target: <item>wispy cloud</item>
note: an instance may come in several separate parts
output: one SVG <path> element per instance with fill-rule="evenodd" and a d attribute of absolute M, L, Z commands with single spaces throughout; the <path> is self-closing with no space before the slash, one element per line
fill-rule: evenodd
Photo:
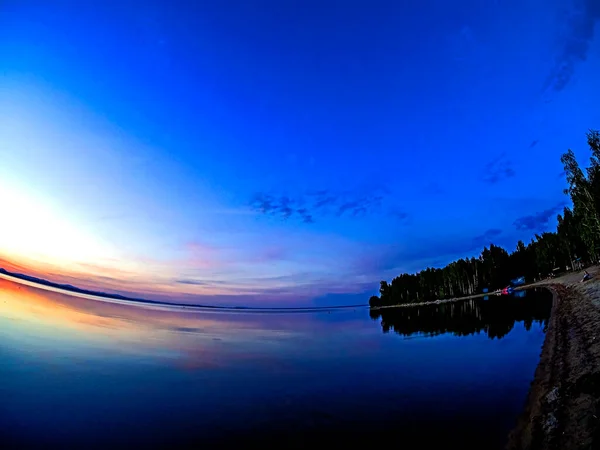
<path fill-rule="evenodd" d="M 481 235 L 475 237 L 472 242 L 474 247 L 478 247 L 477 248 L 486 246 L 492 243 L 493 239 L 497 237 L 502 234 L 502 230 L 493 228 L 487 230 Z"/>
<path fill-rule="evenodd" d="M 283 220 L 296 219 L 306 223 L 313 223 L 319 217 L 362 217 L 381 210 L 384 199 L 388 192 L 383 188 L 358 193 L 354 192 L 336 192 L 329 190 L 310 191 L 294 197 L 286 195 L 276 195 L 264 193 L 256 193 L 250 202 L 251 209 L 256 212 L 278 218 Z"/>
<path fill-rule="evenodd" d="M 178 280 L 174 280 L 174 283 L 180 284 L 191 285 L 206 286 L 211 284 L 211 283 L 204 281 L 189 279 L 176 279 Z"/>
<path fill-rule="evenodd" d="M 402 210 L 397 209 L 393 209 L 389 212 L 389 216 L 397 220 L 402 223 L 406 223 L 409 221 L 410 215 L 406 212 Z"/>
<path fill-rule="evenodd" d="M 512 167 L 512 162 L 508 160 L 505 153 L 501 153 L 503 154 L 486 164 L 483 170 L 483 181 L 489 184 L 495 184 L 503 180 L 514 177 L 516 173 Z"/>
<path fill-rule="evenodd" d="M 397 207 L 392 207 L 387 213 L 387 217 L 391 218 L 397 225 L 404 226 L 408 226 L 412 224 L 412 217 L 409 213 L 402 209 Z"/>
<path fill-rule="evenodd" d="M 268 246 L 270 247 L 263 248 L 248 257 L 249 262 L 254 263 L 266 263 L 279 262 L 288 259 L 289 253 L 285 247 L 279 246 Z"/>
<path fill-rule="evenodd" d="M 517 230 L 522 231 L 539 231 L 548 225 L 549 221 L 559 213 L 564 206 L 564 203 L 560 203 L 555 206 L 538 212 L 534 214 L 523 216 L 515 220 L 514 225 Z"/>
<path fill-rule="evenodd" d="M 543 85 L 543 92 L 551 90 L 557 92 L 563 91 L 573 78 L 577 64 L 586 60 L 589 49 L 594 37 L 594 30 L 596 22 L 600 20 L 600 2 L 596 0 L 574 0 L 571 9 L 564 14 L 564 30 L 560 37 L 560 45 L 552 68 Z"/>
<path fill-rule="evenodd" d="M 275 196 L 263 193 L 257 193 L 250 202 L 250 206 L 255 211 L 267 215 L 275 216 L 285 220 L 294 217 L 300 218 L 304 223 L 311 223 L 314 221 L 310 210 L 305 207 L 303 201 L 293 200 L 284 195 L 279 196 Z"/>
<path fill-rule="evenodd" d="M 217 278 L 223 275 L 236 276 L 250 267 L 258 268 L 281 263 L 291 259 L 292 253 L 289 244 L 273 242 L 269 242 L 264 239 L 246 247 L 241 247 L 230 244 L 210 244 L 198 241 L 189 242 L 183 246 L 184 253 L 182 259 L 171 262 L 176 266 L 187 271 L 185 275 L 178 276 L 176 282 L 180 284 L 186 284 L 207 285 L 197 281 L 196 273 L 202 275 L 200 279 L 210 275 L 211 279 Z"/>
<path fill-rule="evenodd" d="M 186 252 L 186 264 L 196 269 L 214 269 L 230 267 L 231 263 L 231 253 L 230 249 L 197 241 L 190 241 L 183 247 Z"/>

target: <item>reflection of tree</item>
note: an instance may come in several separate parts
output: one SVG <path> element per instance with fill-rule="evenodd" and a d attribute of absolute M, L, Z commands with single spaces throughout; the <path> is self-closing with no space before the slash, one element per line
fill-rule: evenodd
<path fill-rule="evenodd" d="M 384 333 L 391 331 L 404 336 L 410 336 L 414 334 L 422 334 L 433 336 L 445 333 L 451 333 L 457 336 L 464 336 L 484 332 L 491 339 L 504 337 L 513 329 L 515 322 L 523 322 L 528 331 L 534 322 L 540 323 L 546 328 L 551 308 L 551 301 L 547 292 L 530 292 L 526 298 L 500 297 L 492 297 L 488 301 L 478 300 L 468 300 L 444 304 L 370 310 L 371 319 L 381 319 L 381 326 Z"/>

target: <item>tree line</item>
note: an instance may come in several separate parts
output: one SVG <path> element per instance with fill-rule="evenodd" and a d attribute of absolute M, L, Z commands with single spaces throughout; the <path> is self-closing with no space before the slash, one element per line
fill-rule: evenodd
<path fill-rule="evenodd" d="M 567 187 L 564 192 L 571 199 L 572 207 L 565 207 L 562 213 L 557 216 L 557 227 L 555 232 L 546 232 L 535 235 L 528 244 L 519 241 L 514 251 L 510 253 L 502 247 L 492 244 L 484 248 L 479 256 L 457 260 L 442 268 L 429 268 L 413 274 L 404 273 L 394 278 L 391 282 L 381 281 L 378 296 L 372 296 L 369 302 L 371 307 L 399 304 L 424 302 L 471 295 L 482 292 L 485 288 L 495 290 L 508 285 L 512 279 L 522 276 L 529 282 L 546 277 L 550 274 L 576 268 L 580 263 L 587 264 L 598 261 L 600 254 L 600 131 L 590 130 L 587 134 L 587 142 L 591 151 L 590 165 L 584 169 L 579 166 L 571 149 L 561 156 Z"/>

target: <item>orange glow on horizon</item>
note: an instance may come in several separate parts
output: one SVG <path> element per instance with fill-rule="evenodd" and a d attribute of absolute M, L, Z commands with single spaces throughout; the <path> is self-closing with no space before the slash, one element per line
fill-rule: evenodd
<path fill-rule="evenodd" d="M 7 319 L 17 327 L 22 327 L 26 333 L 35 335 L 64 338 L 76 343 L 91 343 L 112 348 L 119 352 L 130 353 L 147 353 L 170 359 L 178 366 L 188 369 L 212 367 L 241 360 L 246 345 L 261 346 L 270 338 L 281 340 L 294 333 L 273 329 L 265 329 L 257 318 L 239 321 L 226 314 L 182 312 L 145 309 L 141 307 L 120 305 L 74 297 L 17 284 L 6 280 L 0 280 L 0 319 Z"/>
<path fill-rule="evenodd" d="M 251 279 L 248 283 L 242 278 L 237 278 L 235 282 L 226 284 L 221 280 L 217 280 L 213 286 L 210 281 L 186 284 L 178 283 L 174 280 L 181 278 L 168 272 L 174 269 L 165 264 L 160 271 L 158 266 L 153 267 L 157 274 L 151 272 L 144 274 L 93 264 L 83 264 L 80 269 L 64 268 L 58 265 L 23 257 L 10 258 L 0 252 L 0 267 L 9 271 L 37 277 L 58 284 L 69 284 L 82 289 L 141 298 L 154 299 L 186 303 L 202 303 L 202 296 L 239 296 L 243 299 L 246 295 L 260 296 L 266 303 L 275 302 L 282 304 L 287 296 L 302 298 L 302 291 L 293 294 L 279 293 L 269 297 L 268 288 L 290 288 L 290 282 L 272 284 L 272 282 L 262 284 L 259 279 Z"/>

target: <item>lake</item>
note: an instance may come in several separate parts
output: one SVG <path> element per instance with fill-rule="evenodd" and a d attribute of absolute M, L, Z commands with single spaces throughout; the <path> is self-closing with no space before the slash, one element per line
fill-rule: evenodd
<path fill-rule="evenodd" d="M 367 308 L 300 313 L 271 313 L 158 310 L 79 298 L 0 280 L 0 448 L 51 446 L 97 448 L 114 445 L 231 447 L 241 445 L 261 445 L 268 448 L 295 448 L 335 445 L 342 447 L 390 445 L 401 448 L 501 449 L 522 408 L 538 361 L 551 306 L 550 293 L 530 290 L 521 298 L 494 297 L 425 307 L 371 311 Z"/>

